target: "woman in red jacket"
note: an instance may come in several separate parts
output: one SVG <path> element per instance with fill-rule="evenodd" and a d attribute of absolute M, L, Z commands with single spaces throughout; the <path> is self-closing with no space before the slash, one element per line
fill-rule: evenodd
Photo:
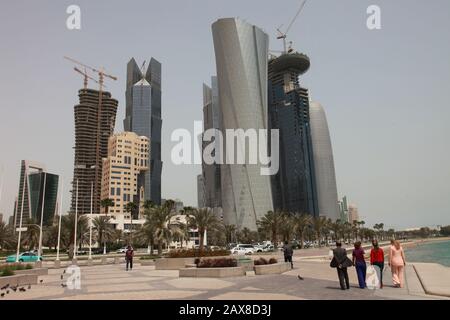
<path fill-rule="evenodd" d="M 373 247 L 371 250 L 370 257 L 370 261 L 371 265 L 379 266 L 380 270 L 380 288 L 383 288 L 383 281 L 382 281 L 384 266 L 384 260 L 385 262 L 384 256 L 384 252 L 382 248 L 380 248 L 377 240 L 373 240 L 372 243 Z"/>

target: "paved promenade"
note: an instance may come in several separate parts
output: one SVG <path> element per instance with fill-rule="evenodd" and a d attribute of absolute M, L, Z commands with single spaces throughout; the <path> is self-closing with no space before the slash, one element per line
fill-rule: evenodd
<path fill-rule="evenodd" d="M 294 269 L 281 275 L 253 276 L 234 278 L 213 279 L 199 278 L 195 279 L 185 278 L 178 278 L 178 270 L 155 270 L 153 266 L 141 266 L 138 262 L 132 271 L 125 271 L 125 264 L 117 264 L 99 266 L 81 267 L 81 290 L 70 290 L 64 286 L 68 277 L 63 268 L 59 269 L 49 269 L 49 275 L 38 277 L 43 283 L 33 286 L 25 292 L 11 292 L 1 299 L 115 299 L 220 299 L 236 299 L 240 300 L 253 299 L 287 299 L 292 300 L 315 299 L 352 299 L 436 299 L 437 297 L 426 295 L 412 265 L 407 265 L 407 286 L 401 290 L 391 287 L 389 269 L 385 273 L 385 289 L 379 290 L 358 289 L 357 284 L 356 273 L 354 267 L 349 269 L 351 289 L 344 291 L 340 290 L 335 269 L 331 269 L 328 262 L 302 261 L 300 256 L 295 258 Z M 306 279 L 302 281 L 297 279 L 299 273 Z"/>

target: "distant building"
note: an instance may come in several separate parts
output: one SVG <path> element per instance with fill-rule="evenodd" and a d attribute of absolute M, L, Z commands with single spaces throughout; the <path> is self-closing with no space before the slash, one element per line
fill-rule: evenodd
<path fill-rule="evenodd" d="M 150 170 L 144 172 L 139 179 L 143 181 L 145 192 L 144 196 L 145 200 L 150 200 L 157 205 L 161 205 L 161 175 L 162 171 L 161 150 L 161 130 L 162 126 L 161 109 L 161 63 L 152 57 L 146 71 L 140 69 L 133 57 L 127 65 L 126 102 L 126 116 L 123 122 L 125 131 L 133 132 L 140 136 L 144 136 L 148 137 L 150 142 L 149 155 L 149 162 Z"/>
<path fill-rule="evenodd" d="M 13 226 L 14 224 L 14 215 L 12 216 L 10 216 L 8 220 L 8 226 Z"/>
<path fill-rule="evenodd" d="M 0 222 L 3 222 L 3 213 L 0 213 Z"/>
<path fill-rule="evenodd" d="M 347 197 L 345 196 L 340 200 L 338 201 L 339 211 L 339 218 L 341 221 L 342 222 L 349 222 L 349 215 L 348 208 Z"/>
<path fill-rule="evenodd" d="M 338 197 L 335 170 L 333 154 L 331 140 L 326 115 L 324 109 L 319 103 L 311 102 L 310 105 L 311 133 L 314 158 L 314 165 L 318 199 L 318 210 L 320 216 L 324 216 L 333 220 L 343 219 L 343 217 L 336 202 Z M 347 204 L 345 203 L 345 212 Z"/>
<path fill-rule="evenodd" d="M 108 157 L 103 159 L 102 187 L 101 194 L 101 199 L 112 199 L 115 205 L 108 208 L 108 212 L 105 212 L 105 208 L 101 208 L 101 212 L 113 216 L 120 228 L 125 223 L 131 223 L 131 219 L 141 219 L 143 212 L 145 185 L 138 180 L 142 173 L 149 170 L 149 139 L 145 136 L 139 136 L 132 132 L 124 132 L 110 136 L 108 147 Z M 139 209 L 134 212 L 125 212 L 125 206 L 130 202 L 135 203 Z"/>
<path fill-rule="evenodd" d="M 221 150 L 220 141 L 218 137 L 220 128 L 221 118 L 218 97 L 219 96 L 216 77 L 211 77 L 211 87 L 203 83 L 203 126 L 204 131 L 212 129 L 217 129 L 217 133 L 211 141 L 203 141 L 202 148 L 202 154 L 206 147 L 214 143 L 214 150 L 211 156 L 219 160 Z M 202 173 L 204 181 L 204 187 L 205 207 L 214 208 L 216 210 L 222 206 L 221 183 L 221 165 L 217 163 L 209 164 L 202 161 Z"/>
<path fill-rule="evenodd" d="M 46 172 L 45 166 L 36 162 L 26 160 L 22 160 L 21 166 L 18 197 L 15 202 L 15 206 L 13 218 L 13 224 L 17 227 L 21 226 L 21 219 L 24 227 L 30 219 L 35 223 L 40 223 L 42 212 L 43 214 L 43 225 L 51 225 L 57 208 L 58 186 L 60 176 Z"/>
<path fill-rule="evenodd" d="M 105 91 L 101 92 L 90 89 L 81 89 L 79 92 L 79 104 L 74 107 L 75 125 L 75 148 L 74 171 L 72 185 L 71 212 L 75 212 L 76 207 L 79 214 L 88 214 L 91 210 L 91 185 L 93 181 L 93 212 L 99 214 L 100 210 L 102 179 L 102 159 L 108 157 L 108 143 L 109 137 L 113 134 L 118 104 L 117 100 L 112 98 L 110 93 Z"/>
<path fill-rule="evenodd" d="M 197 204 L 198 208 L 202 208 L 206 207 L 205 185 L 205 183 L 204 178 L 202 174 L 201 174 L 197 176 Z"/>
<path fill-rule="evenodd" d="M 354 221 L 360 221 L 360 219 L 357 206 L 354 204 L 349 204 L 348 209 L 349 222 L 352 223 Z"/>

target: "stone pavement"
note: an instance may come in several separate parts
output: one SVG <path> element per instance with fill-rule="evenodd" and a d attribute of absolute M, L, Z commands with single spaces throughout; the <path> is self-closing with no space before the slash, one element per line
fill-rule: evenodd
<path fill-rule="evenodd" d="M 403 290 L 390 287 L 389 281 L 390 277 L 388 269 L 385 273 L 386 285 L 384 290 L 376 290 L 360 289 L 357 285 L 356 273 L 354 268 L 349 268 L 351 290 L 341 291 L 337 279 L 336 270 L 329 267 L 329 263 L 321 262 L 299 261 L 294 264 L 295 268 L 281 275 L 250 276 L 244 277 L 215 279 L 207 278 L 178 278 L 178 270 L 155 270 L 153 266 L 141 266 L 138 262 L 132 271 L 125 271 L 125 264 L 81 267 L 81 290 L 70 290 L 64 286 L 68 277 L 63 268 L 59 269 L 49 269 L 49 275 L 39 277 L 42 283 L 34 286 L 25 292 L 11 292 L 2 299 L 60 299 L 87 300 L 96 299 L 107 300 L 178 299 L 267 300 L 275 300 L 330 299 L 335 300 L 346 299 L 424 299 L 433 297 L 425 295 L 412 266 L 407 267 L 407 285 Z M 299 273 L 306 279 L 300 282 L 297 277 Z"/>

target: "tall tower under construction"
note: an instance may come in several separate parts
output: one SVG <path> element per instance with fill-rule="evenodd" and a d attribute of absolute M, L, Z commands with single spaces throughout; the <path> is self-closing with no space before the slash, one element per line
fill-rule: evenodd
<path fill-rule="evenodd" d="M 316 187 L 310 123 L 308 90 L 300 86 L 299 76 L 309 70 L 310 60 L 306 55 L 296 52 L 290 53 L 286 52 L 279 56 L 270 59 L 268 64 L 269 118 L 270 129 L 279 129 L 279 135 L 280 167 L 278 173 L 272 177 L 272 189 L 275 209 L 285 211 L 301 213 L 307 213 L 313 216 L 318 216 L 318 203 Z"/>
<path fill-rule="evenodd" d="M 76 206 L 79 214 L 90 213 L 91 205 L 91 185 L 93 182 L 93 213 L 100 213 L 102 170 L 102 158 L 106 158 L 108 154 L 108 141 L 114 130 L 118 101 L 112 97 L 109 92 L 90 89 L 86 88 L 79 90 L 79 104 L 74 106 L 75 126 L 75 149 L 74 172 L 72 184 L 72 188 L 71 211 L 75 211 Z"/>

